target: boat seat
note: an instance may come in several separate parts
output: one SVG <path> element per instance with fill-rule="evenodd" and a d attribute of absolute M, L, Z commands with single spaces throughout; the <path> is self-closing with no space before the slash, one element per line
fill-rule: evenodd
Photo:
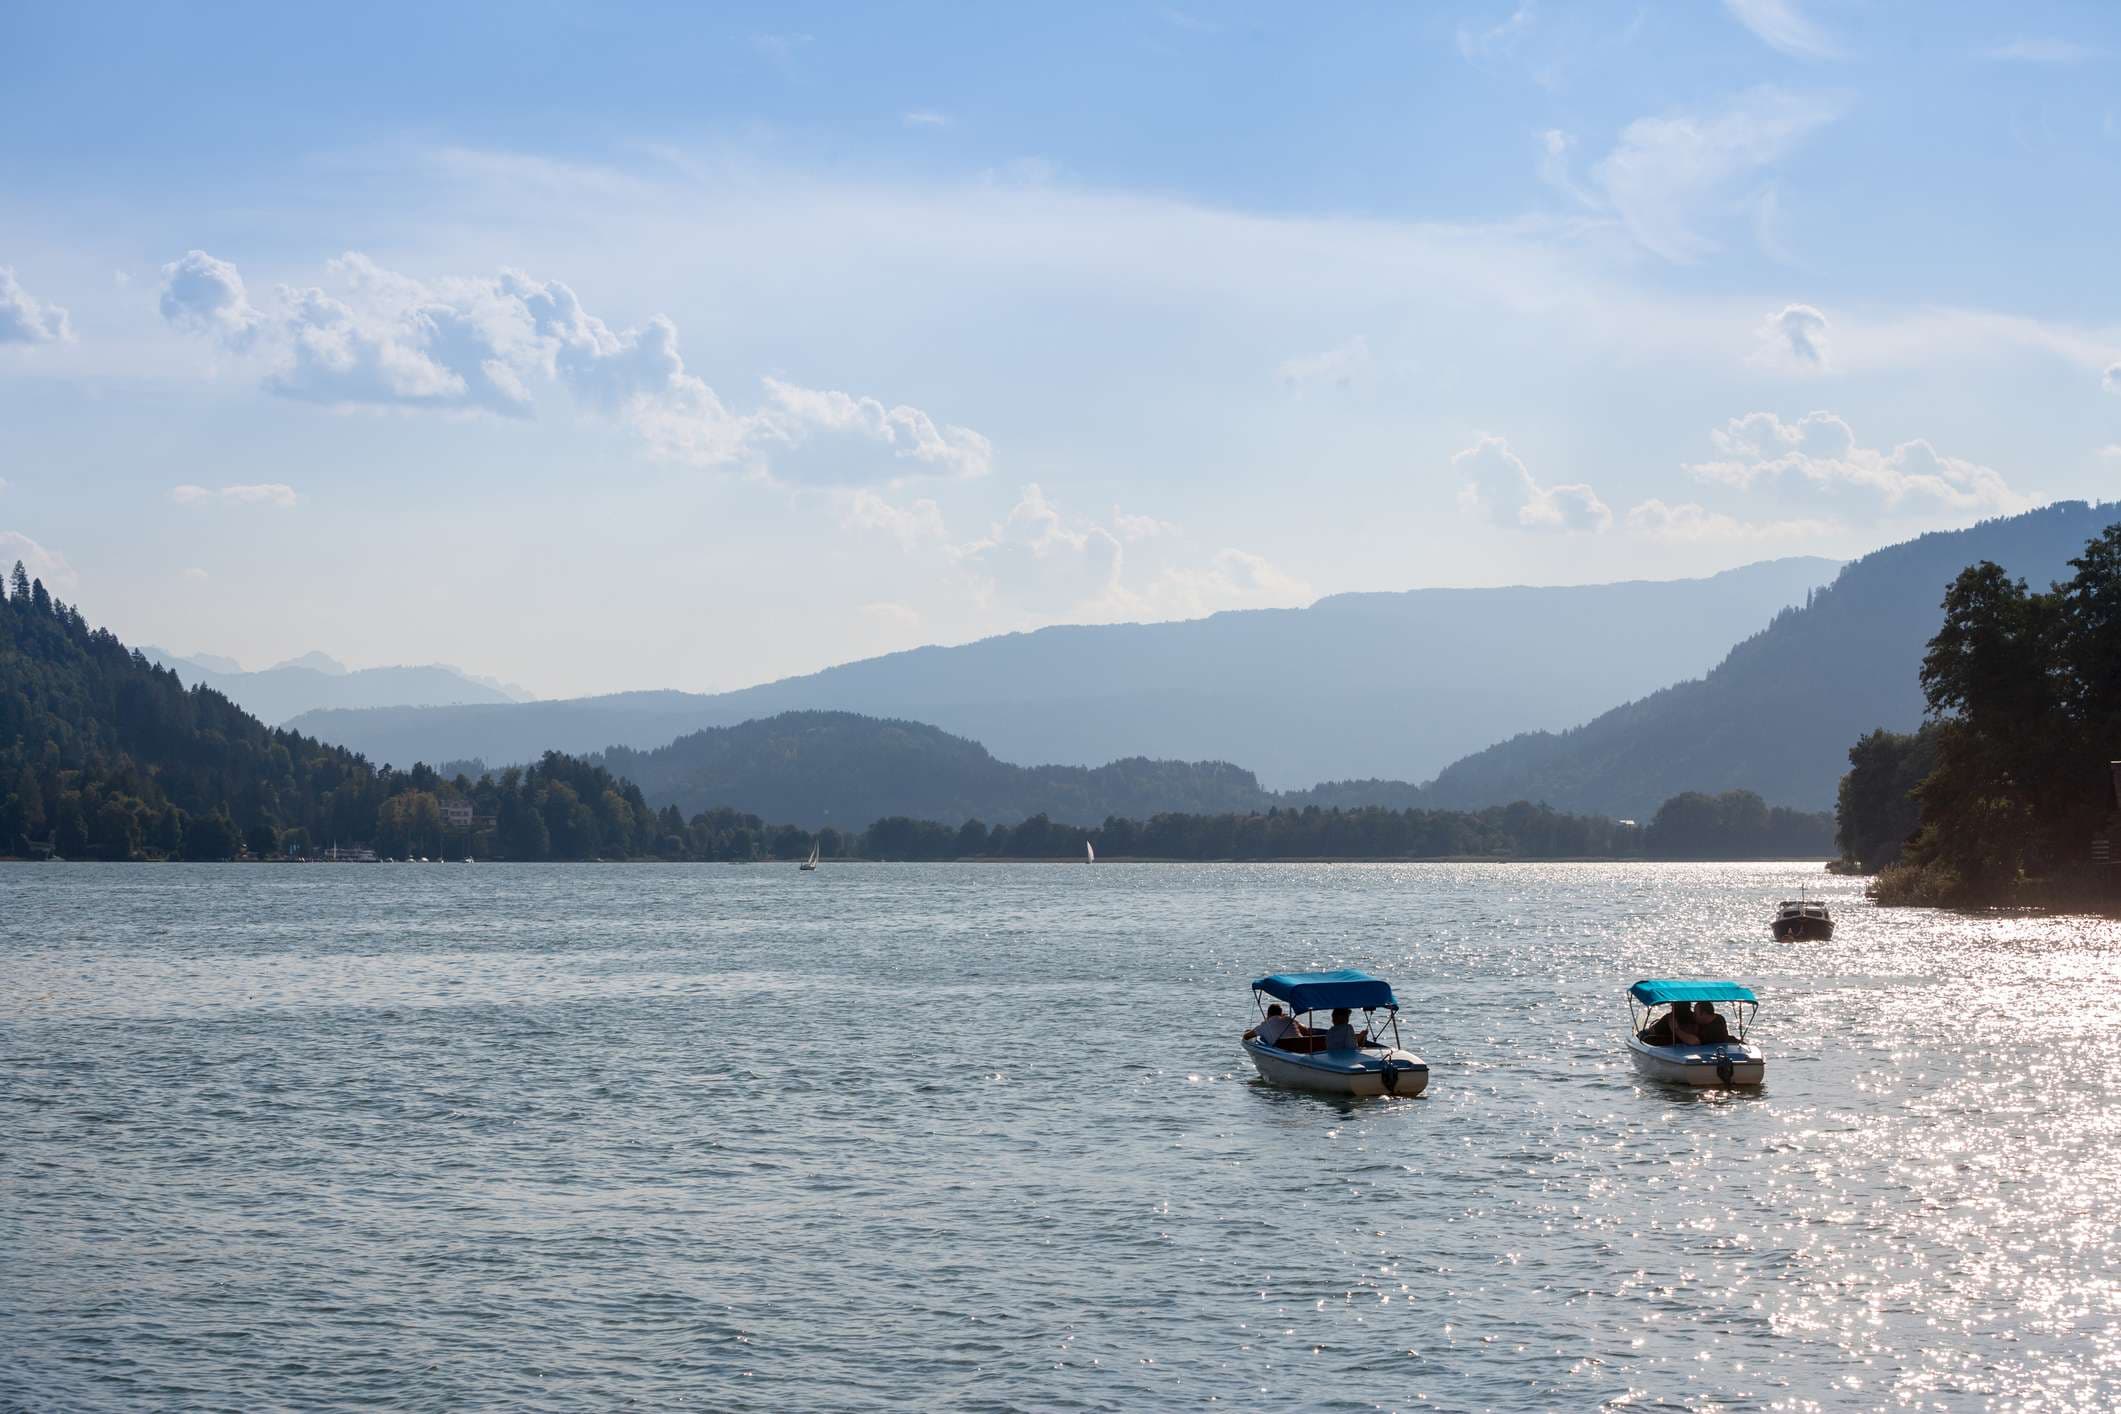
<path fill-rule="evenodd" d="M 1300 1054 L 1318 1054 L 1326 1051 L 1326 1037 L 1322 1034 L 1302 1036 L 1292 1035 L 1275 1044 L 1274 1048 Z M 1386 1049 L 1378 1042 L 1361 1042 L 1360 1048 L 1366 1050 Z"/>

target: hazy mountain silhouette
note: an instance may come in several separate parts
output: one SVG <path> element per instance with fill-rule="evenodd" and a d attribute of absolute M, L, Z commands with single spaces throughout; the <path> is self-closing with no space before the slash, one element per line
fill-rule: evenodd
<path fill-rule="evenodd" d="M 690 734 L 649 752 L 618 748 L 592 759 L 635 782 L 653 807 L 676 804 L 687 817 L 716 806 L 730 806 L 812 829 L 829 824 L 856 830 L 883 816 L 900 815 L 957 825 L 970 818 L 1013 824 L 1041 812 L 1062 823 L 1092 825 L 1113 814 L 1141 819 L 1166 811 L 1213 813 L 1264 809 L 1281 802 L 1260 787 L 1252 772 L 1226 763 L 1125 759 L 1096 767 L 1012 765 L 998 760 L 980 744 L 924 724 L 828 711 L 798 711 Z"/>
<path fill-rule="evenodd" d="M 1456 757 L 1516 731 L 1563 727 L 1643 692 L 1708 668 L 1737 640 L 1832 576 L 1834 561 L 1798 557 L 1748 566 L 1706 579 L 1549 588 L 1443 589 L 1336 595 L 1305 609 L 1242 611 L 1175 623 L 1056 627 L 957 646 L 920 648 L 712 697 L 659 691 L 525 704 L 306 713 L 293 726 L 384 761 L 527 761 L 548 748 L 576 752 L 660 746 L 685 733 L 810 708 L 916 720 L 980 742 L 1003 760 L 1089 765 L 1134 757 L 1240 760 L 1274 787 L 1345 777 L 1425 778 Z"/>
<path fill-rule="evenodd" d="M 459 704 L 504 704 L 522 701 L 520 690 L 511 690 L 444 665 L 398 666 L 352 670 L 319 651 L 262 670 L 246 671 L 229 659 L 203 654 L 185 658 L 150 646 L 140 650 L 151 661 L 174 670 L 186 686 L 208 686 L 268 724 L 284 724 L 291 718 L 316 710 Z"/>
<path fill-rule="evenodd" d="M 1917 673 L 1928 640 L 1941 624 L 1945 586 L 1970 564 L 1988 559 L 2039 587 L 2070 574 L 2065 563 L 2121 514 L 2121 503 L 2065 502 L 1958 531 L 1929 534 L 1857 559 L 1805 606 L 1784 611 L 1766 630 L 1741 641 L 1713 671 L 1613 709 L 1568 732 L 1522 734 L 1458 761 L 1421 790 L 1424 805 L 1469 809 L 1527 798 L 1560 809 L 1641 818 L 1680 790 L 1750 789 L 1771 803 L 1809 810 L 1831 809 L 1851 744 L 1873 727 L 1913 730 L 1924 713 Z"/>

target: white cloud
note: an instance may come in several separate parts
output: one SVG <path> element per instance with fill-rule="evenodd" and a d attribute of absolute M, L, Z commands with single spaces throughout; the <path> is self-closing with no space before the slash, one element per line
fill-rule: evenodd
<path fill-rule="evenodd" d="M 1536 18 L 1533 5 L 1527 0 L 1514 8 L 1507 18 L 1485 29 L 1461 24 L 1456 29 L 1457 46 L 1462 57 L 1472 60 L 1510 52 L 1532 31 Z"/>
<path fill-rule="evenodd" d="M 63 555 L 40 544 L 23 533 L 11 531 L 0 531 L 0 567 L 10 571 L 15 562 L 21 562 L 32 578 L 43 582 L 48 590 L 71 594 L 78 588 L 78 576 Z"/>
<path fill-rule="evenodd" d="M 916 630 L 922 621 L 918 611 L 907 605 L 893 601 L 878 601 L 860 604 L 858 612 L 874 623 L 887 628 L 903 631 Z"/>
<path fill-rule="evenodd" d="M 291 508 L 297 503 L 297 496 L 292 487 L 282 483 L 225 485 L 219 493 L 222 499 L 242 504 L 267 504 L 280 508 Z"/>
<path fill-rule="evenodd" d="M 1611 510 L 1587 484 L 1539 485 L 1523 462 L 1500 436 L 1483 435 L 1471 446 L 1452 456 L 1451 465 L 1461 480 L 1460 509 L 1483 512 L 1497 525 L 1521 529 L 1599 532 L 1611 525 Z"/>
<path fill-rule="evenodd" d="M 1161 520 L 1153 516 L 1128 514 L 1115 505 L 1111 514 L 1111 524 L 1124 542 L 1132 542 L 1180 534 L 1179 527 L 1171 522 Z"/>
<path fill-rule="evenodd" d="M 1107 599 L 1119 589 L 1124 558 L 1120 539 L 1101 525 L 1072 522 L 1047 497 L 1037 482 L 1025 485 L 1005 520 L 993 526 L 986 537 L 959 548 L 960 559 L 982 583 L 984 594 L 1040 611 L 1062 612 Z"/>
<path fill-rule="evenodd" d="M 429 284 L 381 268 L 362 254 L 350 252 L 327 266 L 346 292 L 343 300 L 316 288 L 280 291 L 288 310 L 282 324 L 290 353 L 268 381 L 268 388 L 284 396 L 328 405 L 480 410 L 512 416 L 528 416 L 531 399 L 518 368 L 534 354 L 527 312 L 493 279 L 448 279 Z"/>
<path fill-rule="evenodd" d="M 1743 179 L 1775 163 L 1813 133 L 1840 117 L 1844 104 L 1833 97 L 1762 88 L 1745 93 L 1717 114 L 1684 114 L 1638 119 L 1625 128 L 1616 147 L 1593 168 L 1592 176 L 1629 233 L 1647 249 L 1676 263 L 1696 259 L 1716 249 L 1716 242 L 1698 229 L 1721 208 L 1736 210 L 1751 206 L 1758 217 L 1759 197 L 1734 199 L 1733 190 Z"/>
<path fill-rule="evenodd" d="M 256 483 L 223 486 L 217 491 L 193 484 L 182 484 L 170 489 L 169 499 L 178 504 L 198 504 L 213 500 L 242 505 L 269 505 L 283 510 L 297 505 L 298 495 L 292 487 L 282 483 Z"/>
<path fill-rule="evenodd" d="M 1829 367 L 1828 320 L 1822 312 L 1813 306 L 1792 304 L 1766 317 L 1757 332 L 1763 362 L 1808 372 L 1824 371 Z"/>
<path fill-rule="evenodd" d="M 2113 459 L 2121 459 L 2121 443 L 2111 443 L 2100 447 L 2097 454 L 2103 457 Z"/>
<path fill-rule="evenodd" d="M 1368 377 L 1373 361 L 1366 337 L 1358 334 L 1336 347 L 1320 352 L 1295 356 L 1283 361 L 1278 368 L 1278 378 L 1289 388 L 1298 390 L 1312 385 L 1325 384 L 1347 391 Z"/>
<path fill-rule="evenodd" d="M 903 113 L 901 120 L 903 125 L 910 128 L 942 128 L 951 126 L 953 121 L 949 115 L 933 110 L 913 110 Z"/>
<path fill-rule="evenodd" d="M 266 320 L 251 304 L 237 268 L 195 248 L 179 260 L 162 266 L 164 279 L 159 306 L 164 319 L 180 329 L 209 336 L 237 352 L 248 348 Z"/>
<path fill-rule="evenodd" d="M 0 345 L 13 343 L 30 344 L 70 341 L 73 335 L 67 310 L 39 300 L 20 285 L 13 267 L 0 265 Z"/>
<path fill-rule="evenodd" d="M 909 551 L 925 546 L 940 546 L 947 540 L 947 531 L 939 506 L 933 499 L 921 498 L 901 507 L 868 488 L 841 489 L 834 494 L 841 524 L 850 529 L 879 531 L 891 536 Z"/>
<path fill-rule="evenodd" d="M 1189 544 L 1179 526 L 1149 516 L 1129 515 L 1115 507 L 1108 522 L 1069 515 L 1037 483 L 1025 484 L 1007 515 L 976 539 L 954 543 L 947 534 L 941 512 L 931 499 L 900 506 L 868 488 L 833 492 L 843 526 L 892 535 L 910 555 L 951 571 L 982 610 L 1022 622 L 1100 622 L 1194 617 L 1230 608 L 1287 606 L 1311 602 L 1317 596 L 1311 586 L 1257 554 L 1230 547 L 1204 554 Z M 1138 561 L 1128 555 L 1130 544 L 1141 554 Z"/>
<path fill-rule="evenodd" d="M 1837 528 L 1829 522 L 1817 520 L 1780 520 L 1761 523 L 1743 522 L 1730 515 L 1710 510 L 1696 502 L 1669 504 L 1653 497 L 1638 504 L 1628 511 L 1625 522 L 1630 531 L 1656 540 L 1679 542 L 1725 541 L 1753 541 L 1773 539 L 1807 539 L 1830 533 Z"/>
<path fill-rule="evenodd" d="M 1993 61 L 2047 64 L 2072 64 L 2102 56 L 2105 51 L 2101 48 L 2072 41 L 2050 38 L 2021 38 L 1985 51 L 1982 56 Z"/>
<path fill-rule="evenodd" d="M 1861 447 L 1848 423 L 1830 412 L 1816 411 L 1789 423 L 1768 412 L 1749 413 L 1710 433 L 1720 458 L 1687 468 L 1697 478 L 1749 491 L 1765 487 L 1797 495 L 1858 496 L 1869 509 L 1893 510 L 1907 503 L 1959 511 L 2019 510 L 2026 502 L 1994 469 L 1944 455 L 1922 438 L 1900 443 L 1889 451 Z"/>
<path fill-rule="evenodd" d="M 1226 547 L 1215 552 L 1204 566 L 1169 566 L 1152 577 L 1139 592 L 1122 592 L 1113 603 L 1117 617 L 1144 619 L 1192 618 L 1232 608 L 1299 607 L 1314 602 L 1319 595 L 1311 585 L 1254 553 Z"/>
<path fill-rule="evenodd" d="M 2121 395 L 2121 362 L 2116 362 L 2105 369 L 2102 375 L 2102 386 L 2105 391 L 2112 394 Z"/>
<path fill-rule="evenodd" d="M 1725 0 L 1725 7 L 1739 23 L 1772 48 L 1798 58 L 1829 59 L 1842 57 L 1842 50 L 1827 32 L 1800 11 L 1793 0 Z"/>
<path fill-rule="evenodd" d="M 180 571 L 180 578 L 189 583 L 204 583 L 210 579 L 209 573 L 204 568 L 196 567 L 187 567 Z"/>
<path fill-rule="evenodd" d="M 886 446 L 896 460 L 917 463 L 915 470 L 961 478 L 984 476 L 991 467 L 992 445 L 984 436 L 966 427 L 940 426 L 919 409 L 903 405 L 888 408 L 874 398 L 852 396 L 840 391 L 807 389 L 767 377 L 768 406 L 756 417 L 755 441 L 777 441 L 790 446 L 821 440 Z M 823 479 L 838 480 L 864 479 L 828 473 Z"/>
<path fill-rule="evenodd" d="M 734 412 L 683 362 L 673 321 L 657 315 L 638 328 L 616 330 L 589 312 L 569 286 L 506 270 L 491 278 L 449 278 L 427 282 L 386 270 L 356 252 L 330 263 L 344 297 L 317 288 L 280 290 L 281 308 L 269 316 L 252 307 L 236 267 L 197 250 L 166 268 L 162 312 L 174 326 L 213 338 L 235 353 L 260 349 L 271 363 L 263 385 L 278 395 L 340 408 L 369 407 L 531 415 L 534 378 L 558 382 L 585 406 L 632 428 L 653 454 L 704 466 L 740 465 L 781 480 L 847 483 L 925 476 L 979 477 L 991 467 L 992 443 L 973 429 L 939 423 L 919 408 L 766 378 L 764 405 L 748 415 Z"/>
<path fill-rule="evenodd" d="M 1576 182 L 1571 170 L 1572 155 L 1576 145 L 1574 136 L 1560 129 L 1548 129 L 1540 133 L 1541 157 L 1536 174 L 1542 182 L 1581 205 L 1594 208 L 1600 205 L 1599 199 Z"/>

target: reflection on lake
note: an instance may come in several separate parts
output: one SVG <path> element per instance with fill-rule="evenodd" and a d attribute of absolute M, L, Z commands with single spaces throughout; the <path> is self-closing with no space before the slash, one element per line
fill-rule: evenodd
<path fill-rule="evenodd" d="M 1778 866 L 864 866 L 294 867 L 0 866 L 0 1269 L 0 1407 L 120 1407 L 327 1402 L 550 1408 L 689 1402 L 708 1408 L 1306 1406 L 2112 1409 L 2121 1399 L 2121 1049 L 2111 1037 L 2121 926 L 2103 921 L 1871 911 L 1855 883 L 1806 872 L 1842 923 L 1831 944 L 1774 944 L 1766 917 L 1800 877 Z M 1236 1043 L 1258 972 L 1342 964 L 1390 976 L 1434 1082 L 1421 1100 L 1340 1102 L 1262 1087 Z M 1626 982 L 1647 975 L 1731 976 L 1758 988 L 1769 1081 L 1760 1094 L 1672 1091 L 1636 1078 L 1621 1047 Z"/>

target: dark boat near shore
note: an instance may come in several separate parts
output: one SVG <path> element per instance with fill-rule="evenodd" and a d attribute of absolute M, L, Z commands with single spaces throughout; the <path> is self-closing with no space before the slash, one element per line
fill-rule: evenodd
<path fill-rule="evenodd" d="M 1780 901 L 1771 924 L 1773 935 L 1777 941 L 1824 941 L 1832 938 L 1835 925 L 1824 902 L 1800 899 Z"/>

